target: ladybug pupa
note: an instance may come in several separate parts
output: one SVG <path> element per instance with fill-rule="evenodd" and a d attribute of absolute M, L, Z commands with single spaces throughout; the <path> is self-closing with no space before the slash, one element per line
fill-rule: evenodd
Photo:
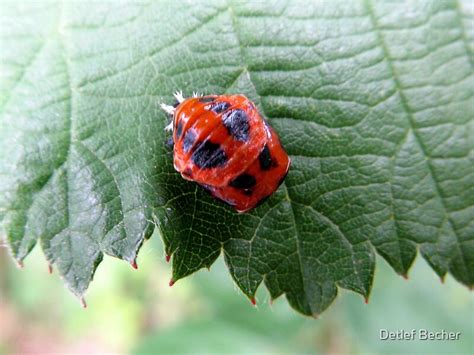
<path fill-rule="evenodd" d="M 181 92 L 176 92 L 174 96 L 178 102 L 173 106 L 162 104 L 162 109 L 173 117 L 166 130 L 172 131 L 174 168 L 187 180 L 194 181 L 207 190 L 216 198 L 232 206 L 239 212 L 246 212 L 257 206 L 275 192 L 286 176 L 290 165 L 290 159 L 281 144 L 277 134 L 260 114 L 254 104 L 244 95 L 212 95 L 200 96 L 196 94 L 189 98 L 184 98 Z"/>

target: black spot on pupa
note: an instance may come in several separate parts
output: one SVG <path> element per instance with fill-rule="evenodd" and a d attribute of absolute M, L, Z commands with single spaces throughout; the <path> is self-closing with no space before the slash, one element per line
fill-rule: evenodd
<path fill-rule="evenodd" d="M 180 138 L 182 133 L 183 127 L 182 121 L 181 120 L 177 122 L 176 127 L 176 132 L 178 140 Z"/>
<path fill-rule="evenodd" d="M 174 143 L 174 141 L 172 137 L 169 137 L 166 141 L 165 143 L 166 147 L 171 148 L 173 147 Z"/>
<path fill-rule="evenodd" d="M 231 105 L 227 102 L 216 102 L 211 105 L 210 110 L 216 113 L 220 113 L 226 111 Z"/>
<path fill-rule="evenodd" d="M 238 176 L 232 180 L 230 181 L 229 186 L 231 186 L 238 189 L 245 190 L 249 190 L 256 185 L 256 179 L 251 175 L 244 173 Z"/>
<path fill-rule="evenodd" d="M 249 133 L 250 127 L 247 114 L 243 110 L 239 109 L 236 109 L 225 112 L 222 117 L 223 122 L 229 133 L 234 139 L 241 141 L 247 141 L 249 137 Z"/>
<path fill-rule="evenodd" d="M 190 151 L 196 140 L 196 135 L 192 129 L 189 129 L 186 133 L 183 140 L 183 151 L 186 153 Z"/>
<path fill-rule="evenodd" d="M 191 157 L 192 161 L 199 167 L 204 169 L 209 168 L 221 167 L 227 163 L 227 157 L 223 149 L 221 149 L 219 144 L 216 144 L 209 141 L 205 141 L 205 142 L 198 144 Z"/>
<path fill-rule="evenodd" d="M 199 98 L 199 102 L 203 103 L 207 103 L 212 102 L 216 99 L 216 96 L 206 96 Z"/>
<path fill-rule="evenodd" d="M 260 165 L 260 168 L 265 171 L 271 169 L 274 164 L 272 160 L 272 158 L 270 154 L 270 149 L 269 151 L 268 145 L 265 145 L 258 157 Z"/>
<path fill-rule="evenodd" d="M 251 189 L 244 189 L 243 192 L 246 196 L 251 196 L 253 194 L 253 190 Z"/>

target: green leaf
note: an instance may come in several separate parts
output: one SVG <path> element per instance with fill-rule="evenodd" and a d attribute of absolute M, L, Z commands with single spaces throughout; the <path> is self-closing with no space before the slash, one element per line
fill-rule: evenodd
<path fill-rule="evenodd" d="M 468 287 L 474 286 L 474 74 L 474 10 L 468 1 L 421 1 L 409 3 L 364 1 L 340 2 L 278 2 L 205 1 L 195 2 L 128 2 L 117 6 L 110 3 L 2 2 L 0 120 L 0 219 L 12 255 L 20 264 L 39 240 L 49 262 L 55 265 L 71 290 L 82 297 L 104 253 L 134 263 L 140 246 L 157 225 L 172 263 L 174 281 L 212 264 L 222 251 L 234 281 L 250 299 L 263 281 L 274 299 L 284 293 L 292 306 L 304 314 L 317 315 L 329 306 L 341 286 L 369 297 L 375 266 L 375 253 L 382 255 L 397 273 L 406 276 L 418 250 L 441 278 L 448 272 Z M 158 109 L 161 102 L 172 103 L 172 91 L 219 93 L 239 92 L 251 97 L 279 134 L 293 162 L 285 183 L 267 202 L 250 213 L 239 215 L 178 175 L 172 167 L 172 153 L 165 146 L 166 115 Z"/>

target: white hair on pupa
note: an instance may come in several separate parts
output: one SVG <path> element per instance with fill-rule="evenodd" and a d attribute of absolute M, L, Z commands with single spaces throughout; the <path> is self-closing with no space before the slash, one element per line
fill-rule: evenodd
<path fill-rule="evenodd" d="M 184 99 L 181 89 L 180 91 L 176 91 L 173 95 L 179 103 L 181 103 L 185 100 Z"/>
<path fill-rule="evenodd" d="M 170 122 L 165 128 L 164 130 L 168 132 L 172 132 L 173 130 L 173 122 Z"/>
<path fill-rule="evenodd" d="M 171 115 L 173 115 L 175 111 L 175 107 L 162 103 L 161 105 L 160 103 L 160 107 L 167 113 Z"/>

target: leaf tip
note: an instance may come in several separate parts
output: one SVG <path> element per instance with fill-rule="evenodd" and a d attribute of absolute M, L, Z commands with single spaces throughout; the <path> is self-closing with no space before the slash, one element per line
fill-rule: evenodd
<path fill-rule="evenodd" d="M 171 287 L 175 284 L 175 280 L 171 279 L 170 279 L 169 283 L 169 287 Z"/>
<path fill-rule="evenodd" d="M 255 297 L 251 297 L 253 298 L 250 298 L 250 301 L 253 306 L 256 306 L 257 303 Z"/>
<path fill-rule="evenodd" d="M 405 280 L 409 280 L 409 278 L 408 274 L 403 274 L 401 275 Z"/>
<path fill-rule="evenodd" d="M 161 109 L 170 115 L 173 115 L 175 112 L 175 108 L 172 106 L 163 103 L 161 104 L 160 105 Z M 167 131 L 172 131 L 173 127 L 173 124 L 171 123 L 164 129 Z"/>
<path fill-rule="evenodd" d="M 364 297 L 364 303 L 367 304 L 369 303 L 369 298 L 368 297 Z"/>
<path fill-rule="evenodd" d="M 83 309 L 86 309 L 88 307 L 86 302 L 83 296 L 82 298 L 81 296 L 80 301 L 81 305 Z"/>
<path fill-rule="evenodd" d="M 22 260 L 16 259 L 15 259 L 17 267 L 21 269 L 25 268 L 24 267 L 24 264 Z"/>
<path fill-rule="evenodd" d="M 136 260 L 132 260 L 134 261 L 130 262 L 130 266 L 131 265 L 133 269 L 137 270 L 138 268 L 138 266 Z"/>
<path fill-rule="evenodd" d="M 171 255 L 166 255 L 165 258 L 166 262 L 169 263 L 171 258 Z"/>
<path fill-rule="evenodd" d="M 51 275 L 53 272 L 53 268 L 52 264 L 49 264 L 48 262 L 48 273 Z"/>

